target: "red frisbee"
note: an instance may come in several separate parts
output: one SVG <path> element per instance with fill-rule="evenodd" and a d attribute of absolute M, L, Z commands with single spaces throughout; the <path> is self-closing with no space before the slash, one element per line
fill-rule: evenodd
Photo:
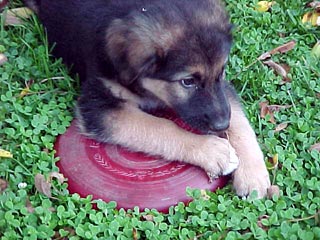
<path fill-rule="evenodd" d="M 152 157 L 139 153 L 130 152 L 120 146 L 101 143 L 85 137 L 78 132 L 77 125 L 75 119 L 65 134 L 59 136 L 56 142 L 55 147 L 60 160 L 57 164 L 61 171 L 68 180 L 69 187 L 68 188 L 71 193 L 77 193 L 84 197 L 92 194 L 94 199 L 102 199 L 106 201 L 117 201 L 117 208 L 123 208 L 127 209 L 138 206 L 142 209 L 147 208 L 151 209 L 153 208 L 163 212 L 167 212 L 169 207 L 180 202 L 188 203 L 191 199 L 187 197 L 185 192 L 187 187 L 203 189 L 207 189 L 212 191 L 225 186 L 228 180 L 227 176 L 221 177 L 209 183 L 208 178 L 204 170 L 198 167 L 176 161 L 167 161 L 158 157 Z M 181 126 L 181 120 L 176 119 L 176 123 Z M 183 128 L 189 130 L 187 125 L 182 125 Z"/>
<path fill-rule="evenodd" d="M 0 0 L 0 10 L 6 6 L 8 2 L 8 0 Z"/>

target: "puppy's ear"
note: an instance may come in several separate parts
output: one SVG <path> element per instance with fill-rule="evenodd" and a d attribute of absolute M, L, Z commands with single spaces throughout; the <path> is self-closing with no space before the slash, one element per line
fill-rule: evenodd
<path fill-rule="evenodd" d="M 157 66 L 165 56 L 170 47 L 177 41 L 181 33 L 175 29 L 174 31 L 164 28 L 159 22 L 155 22 L 151 19 L 139 18 L 135 18 L 128 20 L 117 19 L 112 22 L 107 32 L 107 53 L 115 68 L 119 75 L 120 81 L 124 84 L 128 85 L 138 78 L 156 70 Z"/>

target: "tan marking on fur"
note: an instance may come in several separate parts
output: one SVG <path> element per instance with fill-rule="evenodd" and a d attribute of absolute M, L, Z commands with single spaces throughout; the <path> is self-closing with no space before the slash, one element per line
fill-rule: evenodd
<path fill-rule="evenodd" d="M 169 82 L 159 79 L 143 78 L 141 81 L 142 86 L 164 102 L 169 106 L 172 107 L 172 101 L 178 101 L 183 102 L 187 101 L 190 96 L 190 91 L 182 87 L 182 86 L 178 81 L 174 82 Z"/>
<path fill-rule="evenodd" d="M 154 155 L 159 155 L 168 160 L 178 160 L 199 166 L 203 168 L 212 176 L 217 176 L 230 170 L 230 165 L 238 162 L 238 159 L 227 140 L 213 135 L 197 135 L 186 131 L 178 127 L 171 121 L 166 119 L 155 117 L 143 112 L 132 105 L 128 104 L 124 104 L 123 108 L 106 115 L 104 122 L 105 128 L 112 132 L 111 138 L 107 141 L 124 146 L 134 151 L 140 151 Z"/>
<path fill-rule="evenodd" d="M 190 72 L 190 75 L 197 73 L 198 73 L 202 76 L 205 76 L 206 72 L 206 66 L 199 64 L 196 65 L 187 67 L 187 71 Z"/>
<path fill-rule="evenodd" d="M 270 186 L 269 174 L 265 165 L 263 154 L 261 150 L 257 141 L 255 133 L 250 125 L 248 120 L 242 110 L 239 104 L 231 100 L 231 113 L 230 128 L 228 129 L 229 139 L 231 144 L 235 149 L 240 159 L 240 163 L 239 166 L 233 175 L 233 185 L 237 194 L 241 196 L 245 196 L 250 194 L 253 190 L 257 190 L 259 199 L 267 195 L 267 190 Z"/>
<path fill-rule="evenodd" d="M 166 51 L 182 37 L 184 36 L 184 30 L 183 26 L 177 25 L 173 23 L 167 23 L 163 20 L 159 20 L 151 19 L 147 17 L 141 15 L 134 18 L 134 26 L 131 31 L 140 39 L 140 41 L 144 43 L 149 42 L 157 49 L 160 48 Z"/>
<path fill-rule="evenodd" d="M 162 24 L 158 22 L 150 22 L 150 19 L 140 18 L 137 17 L 135 20 L 135 25 L 132 30 L 128 38 L 130 41 L 128 55 L 129 62 L 134 66 L 139 67 L 147 57 L 154 55 L 158 55 L 162 57 L 171 47 L 173 45 L 183 36 L 183 31 L 182 27 L 178 26 L 173 26 L 167 27 Z"/>
<path fill-rule="evenodd" d="M 171 95 L 172 95 L 174 99 L 176 99 L 181 102 L 185 102 L 188 101 L 192 92 L 192 90 L 189 90 L 183 87 L 180 82 L 174 82 L 172 87 L 171 90 Z"/>
<path fill-rule="evenodd" d="M 177 25 L 163 26 L 165 25 L 152 19 L 146 18 L 143 16 L 138 16 L 134 18 L 133 22 L 128 23 L 120 19 L 115 19 L 111 24 L 106 34 L 107 44 L 107 51 L 111 58 L 117 58 L 118 55 L 126 52 L 129 64 L 132 68 L 138 70 L 148 57 L 156 54 L 160 56 L 164 55 L 172 45 L 179 41 L 179 39 L 183 36 L 184 32 L 183 28 Z M 129 75 L 124 68 L 121 76 L 128 79 Z"/>
<path fill-rule="evenodd" d="M 127 88 L 116 82 L 103 78 L 99 79 L 101 80 L 106 88 L 110 89 L 113 95 L 121 99 L 129 101 L 137 106 L 139 106 L 140 103 L 141 105 L 141 98 L 137 95 L 128 90 Z"/>
<path fill-rule="evenodd" d="M 143 78 L 141 81 L 142 87 L 149 91 L 157 97 L 164 102 L 170 107 L 172 107 L 170 101 L 170 94 L 169 92 L 170 86 L 172 83 L 171 84 L 165 81 L 159 79 Z"/>
<path fill-rule="evenodd" d="M 199 64 L 187 67 L 187 71 L 190 72 L 190 75 L 197 73 L 198 73 L 203 77 L 207 78 L 207 85 L 211 86 L 212 84 L 220 74 L 223 68 L 226 63 L 226 59 L 225 57 L 221 57 L 217 59 L 216 58 L 212 66 L 204 65 Z"/>
<path fill-rule="evenodd" d="M 227 15 L 224 8 L 224 4 L 220 1 L 214 0 L 210 0 L 212 1 L 208 1 L 208 8 L 204 10 L 202 9 L 196 9 L 194 13 L 195 14 L 196 22 L 197 20 L 200 24 L 207 25 L 215 25 L 222 29 L 223 30 L 229 30 L 225 27 L 229 25 L 225 23 L 227 19 Z"/>

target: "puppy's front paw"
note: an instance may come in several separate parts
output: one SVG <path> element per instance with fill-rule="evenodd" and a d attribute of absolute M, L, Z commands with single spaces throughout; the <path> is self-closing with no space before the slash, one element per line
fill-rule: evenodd
<path fill-rule="evenodd" d="M 260 198 L 267 196 L 267 191 L 270 186 L 270 181 L 268 172 L 263 161 L 246 167 L 244 165 L 240 164 L 239 168 L 233 173 L 233 186 L 238 196 L 242 196 L 244 197 L 250 195 L 250 193 L 256 190 L 258 195 L 257 197 Z"/>
<path fill-rule="evenodd" d="M 225 175 L 229 174 L 234 171 L 238 167 L 239 163 L 239 159 L 234 148 L 229 144 L 228 140 L 214 136 L 210 136 L 200 147 L 195 155 L 196 159 L 198 157 L 198 165 L 206 171 L 210 181 L 217 177 L 221 175 Z"/>

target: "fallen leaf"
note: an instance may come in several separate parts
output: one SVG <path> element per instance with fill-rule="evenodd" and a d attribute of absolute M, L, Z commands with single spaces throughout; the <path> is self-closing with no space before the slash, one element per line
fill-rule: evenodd
<path fill-rule="evenodd" d="M 48 154 L 50 152 L 48 148 L 43 148 L 42 151 Z"/>
<path fill-rule="evenodd" d="M 27 210 L 29 213 L 33 213 L 35 210 L 30 201 L 28 197 L 26 201 L 26 206 Z"/>
<path fill-rule="evenodd" d="M 278 168 L 278 163 L 279 165 L 278 158 L 278 154 L 276 154 L 278 153 L 274 154 L 272 158 L 270 158 L 272 157 L 268 158 L 268 162 L 272 165 L 269 167 L 270 166 L 266 167 L 269 169 L 267 170 L 272 170 Z"/>
<path fill-rule="evenodd" d="M 257 58 L 257 59 L 262 61 L 266 59 L 271 57 L 273 55 L 277 53 L 282 53 L 282 54 L 287 52 L 291 50 L 295 47 L 296 43 L 293 39 L 292 41 L 290 41 L 269 51 L 264 53 Z"/>
<path fill-rule="evenodd" d="M 49 175 L 50 179 L 50 183 L 54 177 L 55 178 L 59 181 L 58 182 L 62 184 L 66 179 L 63 174 L 56 172 L 51 172 Z"/>
<path fill-rule="evenodd" d="M 262 61 L 264 60 L 271 57 L 271 55 L 269 51 L 267 52 L 266 52 L 261 55 L 256 59 Z"/>
<path fill-rule="evenodd" d="M 201 192 L 201 197 L 205 200 L 209 200 L 210 198 L 211 197 L 207 194 L 206 190 L 202 189 L 201 188 L 200 194 Z"/>
<path fill-rule="evenodd" d="M 287 69 L 289 69 L 290 68 L 285 69 L 283 66 L 283 65 L 277 63 L 272 60 L 266 60 L 268 61 L 263 61 L 263 65 L 264 64 L 273 69 L 278 75 L 282 77 L 282 82 L 280 83 L 284 83 L 289 82 L 292 80 L 286 75 L 288 74 Z"/>
<path fill-rule="evenodd" d="M 319 9 L 317 10 L 311 11 L 304 14 L 301 21 L 302 21 L 303 24 L 310 24 L 312 26 L 320 26 L 320 11 Z"/>
<path fill-rule="evenodd" d="M 320 39 L 314 46 L 311 51 L 311 54 L 317 58 L 320 59 Z"/>
<path fill-rule="evenodd" d="M 277 2 L 273 1 L 271 2 L 267 1 L 259 1 L 256 6 L 255 9 L 259 12 L 265 12 L 269 11 L 272 6 Z"/>
<path fill-rule="evenodd" d="M 286 72 L 289 73 L 291 69 L 291 68 L 288 64 L 284 63 L 282 63 L 280 64 L 283 69 L 285 69 Z M 282 78 L 282 79 L 279 84 L 281 85 L 285 84 L 292 81 L 291 80 L 289 77 L 285 77 L 287 78 Z"/>
<path fill-rule="evenodd" d="M 63 230 L 69 232 L 67 235 L 67 236 L 62 237 L 60 233 L 58 232 L 60 231 L 56 231 L 52 239 L 59 240 L 67 240 L 71 238 L 69 237 L 76 235 L 76 233 L 74 229 L 70 227 L 64 227 Z"/>
<path fill-rule="evenodd" d="M 2 53 L 0 53 L 0 66 L 1 66 L 8 61 L 7 57 Z"/>
<path fill-rule="evenodd" d="M 269 105 L 268 107 L 271 112 L 277 112 L 281 110 L 287 109 L 293 106 L 291 105 Z"/>
<path fill-rule="evenodd" d="M 133 240 L 138 240 L 138 236 L 137 229 L 135 228 L 133 228 L 132 231 L 133 236 Z"/>
<path fill-rule="evenodd" d="M 259 216 L 257 224 L 258 226 L 259 227 L 265 231 L 268 231 L 269 228 L 267 226 L 263 225 L 262 220 L 265 219 L 269 219 L 269 216 L 267 215 L 261 215 L 263 216 Z"/>
<path fill-rule="evenodd" d="M 311 150 L 315 150 L 320 152 L 320 142 L 318 143 L 317 143 L 311 146 L 310 149 Z"/>
<path fill-rule="evenodd" d="M 19 98 L 22 98 L 29 94 L 31 92 L 29 87 L 27 87 L 23 89 L 22 90 L 19 95 Z"/>
<path fill-rule="evenodd" d="M 265 117 L 268 113 L 268 106 L 269 102 L 268 101 L 264 101 L 259 103 L 260 109 L 260 115 L 262 118 L 266 118 Z"/>
<path fill-rule="evenodd" d="M 25 87 L 26 86 L 21 92 L 20 91 L 19 98 L 23 98 L 24 97 L 32 92 L 30 89 L 31 85 L 35 82 L 33 81 L 35 80 L 31 79 L 25 83 Z"/>
<path fill-rule="evenodd" d="M 143 220 L 148 221 L 152 221 L 153 222 L 154 220 L 154 216 L 150 214 L 146 214 L 148 215 L 143 215 L 142 218 Z"/>
<path fill-rule="evenodd" d="M 20 25 L 23 23 L 23 19 L 27 19 L 28 18 L 32 15 L 33 11 L 30 9 L 25 7 L 21 7 L 19 8 L 15 8 L 4 12 L 3 15 L 5 20 L 4 24 L 7 25 Z"/>
<path fill-rule="evenodd" d="M 269 199 L 270 197 L 270 199 L 274 196 L 280 196 L 280 188 L 276 185 L 271 185 L 267 190 L 267 195 Z"/>
<path fill-rule="evenodd" d="M 5 180 L 0 178 L 0 193 L 4 191 L 8 186 L 8 182 Z"/>
<path fill-rule="evenodd" d="M 50 198 L 54 198 L 52 197 L 51 188 L 51 183 L 45 179 L 45 177 L 41 174 L 37 173 L 39 174 L 36 174 L 35 179 L 34 177 L 35 185 L 36 189 L 41 193 L 42 193 L 48 197 Z"/>
<path fill-rule="evenodd" d="M 287 129 L 288 123 L 281 123 L 277 125 L 275 129 L 275 132 L 279 132 L 285 129 L 286 127 Z"/>
<path fill-rule="evenodd" d="M 292 69 L 291 68 L 288 64 L 284 63 L 282 63 L 280 64 L 283 69 L 287 72 L 288 72 Z"/>
<path fill-rule="evenodd" d="M 0 150 L 0 157 L 7 158 L 13 158 L 13 155 L 8 151 L 1 149 Z"/>
<path fill-rule="evenodd" d="M 260 107 L 260 114 L 261 118 L 263 118 L 264 119 L 268 114 L 270 117 L 270 121 L 271 123 L 275 123 L 274 114 L 269 109 L 268 101 L 264 101 L 259 103 Z"/>
<path fill-rule="evenodd" d="M 306 6 L 312 8 L 316 9 L 320 9 L 320 1 L 313 1 L 308 3 L 307 2 Z"/>
<path fill-rule="evenodd" d="M 271 123 L 275 123 L 274 113 L 284 109 L 290 108 L 292 106 L 290 105 L 269 105 L 269 103 L 268 101 L 264 101 L 259 103 L 260 109 L 260 117 L 264 119 L 268 114 L 270 117 L 270 121 Z"/>
<path fill-rule="evenodd" d="M 275 48 L 270 51 L 270 54 L 273 55 L 277 53 L 285 53 L 291 50 L 295 47 L 296 43 L 293 39 L 292 41 L 290 41 L 280 46 Z"/>

